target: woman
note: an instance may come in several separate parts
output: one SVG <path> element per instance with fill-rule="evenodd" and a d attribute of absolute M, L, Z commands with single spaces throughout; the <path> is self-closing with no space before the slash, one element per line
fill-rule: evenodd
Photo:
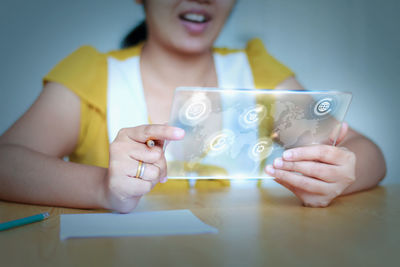
<path fill-rule="evenodd" d="M 237 86 L 284 89 L 301 89 L 292 72 L 269 55 L 258 40 L 250 41 L 246 50 L 213 49 L 213 44 L 235 4 L 234 0 L 149 0 L 137 2 L 144 5 L 146 16 L 147 36 L 146 41 L 127 49 L 102 54 L 90 47 L 82 47 L 61 62 L 44 79 L 44 89 L 32 107 L 0 138 L 0 198 L 11 201 L 81 208 L 105 208 L 127 213 L 135 208 L 141 196 L 149 192 L 155 184 L 166 182 L 166 163 L 162 148 L 164 140 L 178 140 L 184 137 L 183 130 L 163 125 L 168 119 L 174 88 L 181 86 L 199 86 L 222 87 Z M 291 190 L 307 206 L 326 206 L 339 195 L 374 187 L 385 176 L 385 163 L 379 148 L 366 138 L 345 126 L 342 132 L 340 147 L 324 146 L 303 147 L 286 151 L 282 159 L 277 159 L 272 166 L 267 166 L 266 170 L 279 183 Z M 145 142 L 150 139 L 156 140 L 156 146 L 148 147 Z M 185 184 L 169 181 L 166 186 L 181 186 Z M 70 155 L 70 162 L 65 162 L 61 158 Z M 240 73 L 239 79 L 232 74 Z M 127 112 L 131 107 L 134 112 Z"/>

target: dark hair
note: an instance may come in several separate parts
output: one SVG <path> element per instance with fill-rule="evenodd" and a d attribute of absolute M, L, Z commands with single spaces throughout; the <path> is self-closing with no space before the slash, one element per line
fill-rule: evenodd
<path fill-rule="evenodd" d="M 122 47 L 120 48 L 127 48 L 133 46 L 134 46 L 147 39 L 147 26 L 145 20 L 144 20 L 127 34 L 121 42 L 120 46 Z"/>

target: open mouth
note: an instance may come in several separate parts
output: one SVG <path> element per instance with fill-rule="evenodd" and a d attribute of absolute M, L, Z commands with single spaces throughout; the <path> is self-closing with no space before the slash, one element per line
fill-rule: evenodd
<path fill-rule="evenodd" d="M 209 15 L 205 14 L 190 12 L 189 12 L 179 15 L 179 18 L 184 21 L 201 24 L 201 23 L 205 23 L 211 20 L 211 18 Z"/>

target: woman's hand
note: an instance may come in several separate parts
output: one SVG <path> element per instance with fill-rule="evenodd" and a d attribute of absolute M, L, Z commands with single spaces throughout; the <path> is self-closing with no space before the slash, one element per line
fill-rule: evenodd
<path fill-rule="evenodd" d="M 165 140 L 181 140 L 184 136 L 184 130 L 174 127 L 163 125 L 143 125 L 138 127 L 121 129 L 116 138 L 110 146 L 110 153 L 109 166 L 105 183 L 105 196 L 106 202 L 105 207 L 119 212 L 126 213 L 130 212 L 136 207 L 141 196 L 149 192 L 156 183 L 160 182 L 166 182 L 167 168 L 166 161 L 163 150 L 163 145 Z M 138 170 L 139 161 L 143 161 L 144 171 L 142 177 L 137 179 L 136 174 Z M 148 139 L 155 140 L 155 146 L 150 148 L 145 144 Z"/>
<path fill-rule="evenodd" d="M 314 146 L 301 147 L 290 149 L 284 152 L 283 157 L 275 159 L 273 166 L 268 165 L 265 170 L 269 175 L 275 177 L 275 181 L 289 189 L 302 201 L 305 206 L 314 207 L 326 207 L 338 196 L 342 194 L 345 189 L 355 182 L 356 157 L 354 153 L 343 147 L 337 147 L 329 145 L 312 145 Z M 338 143 L 343 140 L 347 132 L 348 126 L 344 123 Z"/>

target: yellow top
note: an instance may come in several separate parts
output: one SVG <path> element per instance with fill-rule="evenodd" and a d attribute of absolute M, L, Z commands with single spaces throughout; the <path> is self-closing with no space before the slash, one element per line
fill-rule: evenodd
<path fill-rule="evenodd" d="M 83 46 L 78 49 L 59 63 L 43 78 L 43 82 L 56 82 L 62 84 L 80 97 L 81 103 L 81 115 L 79 141 L 73 153 L 69 156 L 70 161 L 79 163 L 104 167 L 108 167 L 109 154 L 109 144 L 107 130 L 107 63 L 107 58 L 112 57 L 119 60 L 123 60 L 140 55 L 142 44 L 129 48 L 105 53 L 101 53 L 91 46 Z M 246 48 L 242 50 L 237 50 L 225 48 L 214 48 L 214 52 L 224 55 L 240 51 L 246 53 L 253 76 L 255 88 L 275 88 L 279 83 L 294 75 L 292 71 L 278 61 L 268 53 L 260 39 L 254 39 L 249 41 Z M 187 188 L 189 184 L 185 181 L 169 181 L 168 183 L 156 185 L 155 189 L 162 190 L 168 188 Z M 217 186 L 230 184 L 226 181 L 218 180 L 216 181 L 198 181 L 195 187 L 208 189 Z"/>

